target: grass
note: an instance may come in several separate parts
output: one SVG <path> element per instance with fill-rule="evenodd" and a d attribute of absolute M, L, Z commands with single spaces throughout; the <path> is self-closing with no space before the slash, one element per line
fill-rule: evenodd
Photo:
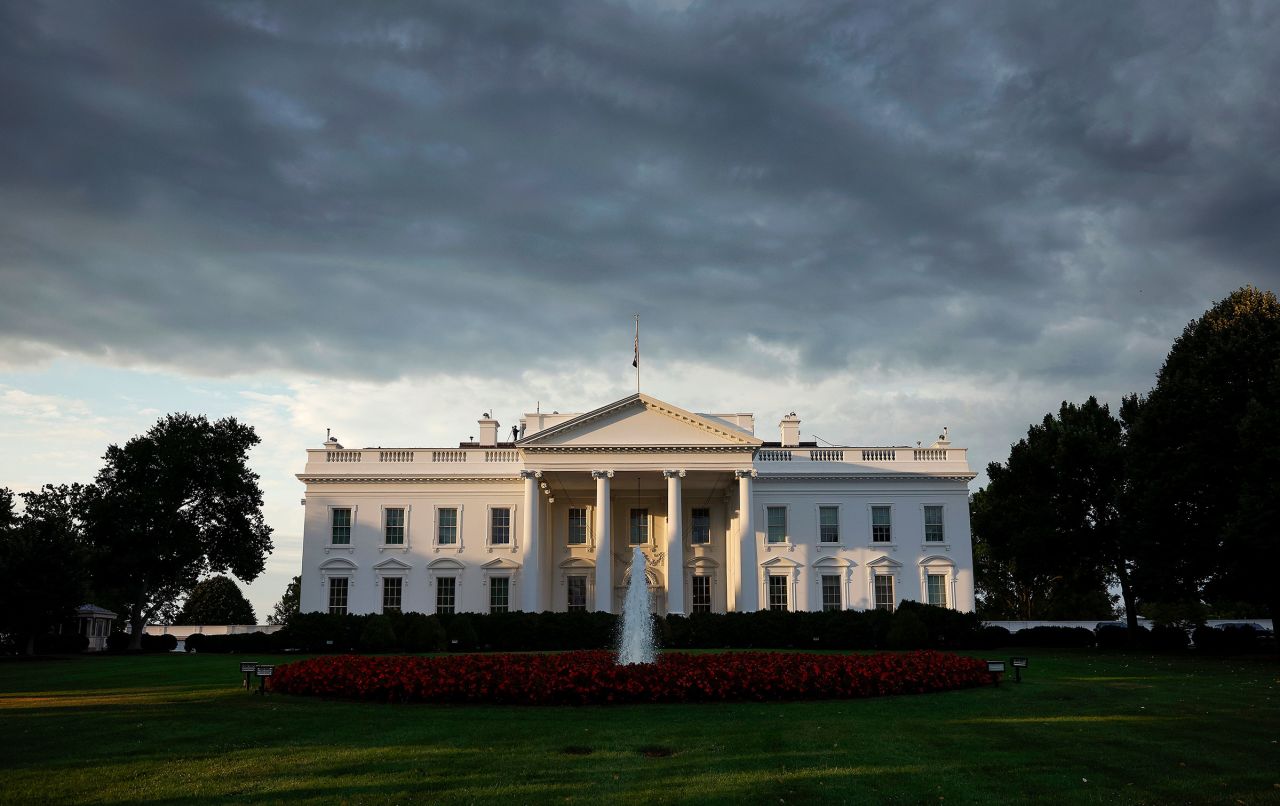
<path fill-rule="evenodd" d="M 829 702 L 561 708 L 389 706 L 246 694 L 238 687 L 237 656 L 171 655 L 0 662 L 0 801 L 70 803 L 233 801 L 276 802 L 686 802 L 1107 803 L 1280 803 L 1280 668 L 1274 659 L 1212 659 L 1070 651 L 1031 651 L 1031 667 L 1022 684 L 912 697 Z"/>

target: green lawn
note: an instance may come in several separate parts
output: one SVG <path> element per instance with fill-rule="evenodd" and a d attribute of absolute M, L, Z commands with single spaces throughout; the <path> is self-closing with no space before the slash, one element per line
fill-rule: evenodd
<path fill-rule="evenodd" d="M 540 802 L 807 802 L 1000 803 L 1033 801 L 1103 803 L 1280 803 L 1280 666 L 1272 659 L 1213 659 L 1034 650 L 1025 682 L 943 694 L 871 700 L 768 704 L 555 708 L 388 706 L 245 694 L 239 687 L 235 656 L 175 655 L 0 662 L 0 801 L 69 803 L 161 801 Z"/>

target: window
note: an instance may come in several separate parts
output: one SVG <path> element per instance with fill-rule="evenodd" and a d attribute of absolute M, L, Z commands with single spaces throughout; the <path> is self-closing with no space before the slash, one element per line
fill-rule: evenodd
<path fill-rule="evenodd" d="M 787 513 L 785 507 L 769 506 L 767 510 L 767 543 L 785 543 L 787 538 Z"/>
<path fill-rule="evenodd" d="M 874 580 L 875 608 L 892 612 L 894 608 L 894 595 L 893 576 L 886 574 L 876 574 Z"/>
<path fill-rule="evenodd" d="M 927 604 L 943 607 L 947 607 L 946 594 L 946 575 L 940 574 L 927 574 Z"/>
<path fill-rule="evenodd" d="M 509 612 L 510 578 L 505 576 L 494 577 L 489 580 L 490 590 L 490 613 L 505 613 Z"/>
<path fill-rule="evenodd" d="M 711 613 L 711 582 L 710 577 L 696 575 L 691 578 L 691 600 L 693 613 Z"/>
<path fill-rule="evenodd" d="M 345 615 L 347 611 L 348 599 L 348 577 L 332 577 L 328 579 L 329 589 L 329 614 Z"/>
<path fill-rule="evenodd" d="M 511 541 L 511 508 L 496 507 L 490 510 L 490 542 L 494 545 L 508 545 Z"/>
<path fill-rule="evenodd" d="M 883 543 L 892 542 L 891 506 L 872 506 L 872 542 Z"/>
<path fill-rule="evenodd" d="M 825 575 L 821 577 L 822 611 L 837 611 L 842 609 L 842 603 L 840 579 L 839 575 Z"/>
<path fill-rule="evenodd" d="M 709 508 L 693 508 L 691 514 L 692 529 L 691 534 L 691 544 L 708 544 L 710 541 L 710 512 Z"/>
<path fill-rule="evenodd" d="M 787 577 L 780 575 L 770 575 L 767 577 L 768 583 L 768 609 L 772 611 L 785 611 L 788 609 L 787 602 Z"/>
<path fill-rule="evenodd" d="M 579 575 L 567 576 L 567 612 L 586 612 L 586 576 Z"/>
<path fill-rule="evenodd" d="M 383 585 L 382 608 L 382 613 L 397 613 L 401 612 L 402 603 L 403 577 L 385 577 L 382 581 Z"/>
<path fill-rule="evenodd" d="M 455 613 L 456 595 L 456 577 L 440 577 L 435 580 L 437 585 L 436 600 L 436 614 L 451 614 Z"/>
<path fill-rule="evenodd" d="M 648 543 L 648 512 L 647 508 L 634 508 L 630 510 L 630 520 L 629 543 L 632 545 L 640 545 Z"/>
<path fill-rule="evenodd" d="M 835 506 L 819 506 L 819 519 L 820 543 L 838 543 L 840 539 L 839 528 L 839 508 Z"/>
<path fill-rule="evenodd" d="M 349 545 L 351 541 L 351 516 L 352 512 L 350 508 L 334 508 L 332 512 L 332 545 Z"/>
<path fill-rule="evenodd" d="M 454 508 L 439 508 L 437 512 L 437 545 L 456 545 L 458 541 L 458 510 Z"/>
<path fill-rule="evenodd" d="M 924 510 L 924 537 L 926 542 L 943 542 L 945 538 L 943 520 L 943 507 L 939 505 L 925 505 Z"/>
<path fill-rule="evenodd" d="M 568 512 L 568 545 L 582 545 L 587 543 L 587 509 L 583 507 L 571 507 Z"/>
<path fill-rule="evenodd" d="M 388 545 L 403 545 L 405 537 L 405 510 L 401 508 L 386 508 L 384 512 L 384 542 Z"/>

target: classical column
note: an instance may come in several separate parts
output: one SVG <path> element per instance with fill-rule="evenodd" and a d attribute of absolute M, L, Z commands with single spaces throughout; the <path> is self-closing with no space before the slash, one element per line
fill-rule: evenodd
<path fill-rule="evenodd" d="M 667 481 L 667 544 L 666 548 L 667 576 L 667 614 L 684 614 L 684 570 L 682 528 L 682 498 L 681 479 L 685 476 L 686 470 L 664 470 L 663 474 Z"/>
<path fill-rule="evenodd" d="M 596 484 L 595 533 L 596 561 L 595 610 L 599 612 L 611 612 L 613 604 L 613 560 L 611 534 L 610 481 L 614 474 L 612 470 L 591 471 Z"/>
<path fill-rule="evenodd" d="M 740 582 L 741 588 L 738 594 L 736 605 L 740 612 L 752 612 L 760 609 L 759 600 L 760 572 L 757 561 L 757 545 L 754 521 L 752 494 L 752 486 L 755 470 L 736 470 L 735 474 L 739 483 L 739 530 Z"/>
<path fill-rule="evenodd" d="M 523 542 L 522 563 L 521 609 L 526 612 L 542 612 L 540 604 L 543 582 L 540 569 L 541 549 L 539 537 L 539 487 L 538 480 L 541 476 L 541 471 L 523 470 L 519 472 L 524 482 L 524 501 L 522 525 Z"/>

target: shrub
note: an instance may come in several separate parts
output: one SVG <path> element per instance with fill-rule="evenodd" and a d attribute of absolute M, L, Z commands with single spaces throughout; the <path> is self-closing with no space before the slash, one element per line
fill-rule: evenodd
<path fill-rule="evenodd" d="M 204 651 L 203 647 L 203 643 L 206 637 L 203 633 L 194 633 L 189 635 L 184 642 L 184 647 L 187 652 L 199 652 Z"/>
<path fill-rule="evenodd" d="M 88 636 L 76 633 L 64 633 L 60 634 L 47 634 L 37 636 L 35 642 L 35 650 L 37 654 L 75 654 L 83 652 L 88 649 L 89 643 Z"/>
<path fill-rule="evenodd" d="M 177 646 L 177 637 L 171 634 L 155 635 L 144 633 L 142 636 L 142 652 L 167 652 L 174 651 Z"/>
<path fill-rule="evenodd" d="M 1089 647 L 1094 645 L 1095 637 L 1093 631 L 1080 627 L 1066 627 L 1041 626 L 1020 630 L 1012 634 L 1012 645 L 1019 647 Z"/>
<path fill-rule="evenodd" d="M 1181 626 L 1169 624 L 1158 624 L 1151 629 L 1147 640 L 1150 647 L 1158 651 L 1181 651 L 1187 649 L 1189 641 L 1189 636 L 1187 630 Z"/>
<path fill-rule="evenodd" d="M 437 652 L 444 651 L 447 647 L 447 637 L 437 618 L 433 616 L 428 616 L 418 613 L 407 613 L 402 620 L 404 624 L 401 645 L 404 650 L 410 652 Z"/>
<path fill-rule="evenodd" d="M 981 627 L 975 643 L 976 648 L 991 649 L 1013 645 L 1012 634 L 1006 627 L 995 625 Z"/>
<path fill-rule="evenodd" d="M 359 640 L 360 650 L 368 652 L 385 652 L 400 647 L 390 621 L 385 615 L 375 615 L 367 620 Z"/>
<path fill-rule="evenodd" d="M 449 641 L 449 649 L 453 651 L 468 652 L 474 649 L 478 641 L 476 632 L 467 614 L 457 614 L 450 618 L 446 627 L 446 631 Z"/>
<path fill-rule="evenodd" d="M 887 640 L 890 647 L 896 649 L 916 649 L 924 647 L 928 643 L 929 633 L 920 617 L 911 609 L 900 609 L 893 614 Z"/>
<path fill-rule="evenodd" d="M 1095 630 L 1095 640 L 1098 647 L 1102 649 L 1122 649 L 1130 647 L 1131 645 L 1146 644 L 1150 631 L 1142 626 L 1138 626 L 1135 639 L 1131 642 L 1128 627 L 1116 625 L 1105 625 Z"/>

